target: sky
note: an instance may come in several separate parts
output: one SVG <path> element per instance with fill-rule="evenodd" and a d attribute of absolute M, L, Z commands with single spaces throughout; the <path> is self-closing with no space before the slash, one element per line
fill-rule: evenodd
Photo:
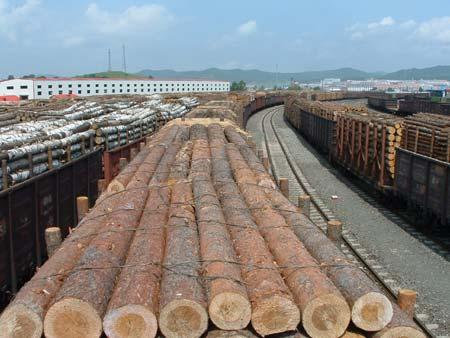
<path fill-rule="evenodd" d="M 210 67 L 254 69 L 285 72 L 334 69 L 348 67 L 369 71 L 392 71 L 407 68 L 450 64 L 450 0 L 444 0 L 339 0 L 286 0 L 282 1 L 254 0 L 201 1 L 197 0 L 140 1 L 116 0 L 64 1 L 48 0 L 0 0 L 0 79 L 10 74 L 17 76 L 31 74 L 73 75 L 107 70 L 107 49 L 111 48 L 113 69 L 122 71 L 122 44 L 126 45 L 127 71 L 132 72 L 148 69 L 202 70 Z"/>

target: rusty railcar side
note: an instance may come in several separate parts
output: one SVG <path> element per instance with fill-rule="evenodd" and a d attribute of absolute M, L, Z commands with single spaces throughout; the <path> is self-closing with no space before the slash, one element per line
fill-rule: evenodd
<path fill-rule="evenodd" d="M 63 236 L 67 236 L 71 228 L 77 225 L 76 202 L 76 196 L 88 196 L 92 206 L 97 196 L 97 181 L 102 175 L 101 149 L 99 149 L 68 163 L 62 167 L 51 170 L 1 192 L 0 197 L 0 309 L 4 307 L 19 287 L 31 277 L 35 271 L 47 258 L 45 243 L 45 228 L 52 226 L 60 226 Z"/>
<path fill-rule="evenodd" d="M 396 169 L 394 187 L 397 196 L 406 201 L 411 209 L 418 210 L 426 216 L 431 216 L 439 221 L 442 225 L 446 225 L 450 224 L 450 163 L 441 161 L 400 148 L 397 148 L 396 161 L 397 165 Z"/>

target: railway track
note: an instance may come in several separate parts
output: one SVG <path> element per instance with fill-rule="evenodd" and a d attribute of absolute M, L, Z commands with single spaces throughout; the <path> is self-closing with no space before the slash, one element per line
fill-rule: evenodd
<path fill-rule="evenodd" d="M 338 219 L 322 200 L 318 193 L 310 184 L 303 173 L 300 167 L 298 166 L 285 141 L 279 133 L 274 117 L 278 114 L 283 114 L 283 106 L 277 106 L 265 110 L 261 112 L 260 129 L 263 133 L 263 137 L 259 139 L 260 143 L 263 147 L 269 158 L 272 176 L 278 181 L 281 177 L 289 179 L 289 196 L 291 201 L 296 204 L 298 196 L 302 194 L 307 194 L 311 197 L 310 212 L 310 218 L 322 231 L 326 231 L 326 226 L 328 221 Z M 371 255 L 361 245 L 356 237 L 346 228 L 344 223 L 341 248 L 345 255 L 362 269 L 374 280 L 383 287 L 388 295 L 395 301 L 399 287 L 399 283 L 391 277 L 385 268 Z M 418 325 L 431 337 L 441 338 L 448 337 L 439 325 L 429 322 L 430 315 L 426 314 L 417 304 L 415 320 Z M 383 213 L 391 213 L 387 208 Z M 351 189 L 357 189 L 353 185 Z"/>

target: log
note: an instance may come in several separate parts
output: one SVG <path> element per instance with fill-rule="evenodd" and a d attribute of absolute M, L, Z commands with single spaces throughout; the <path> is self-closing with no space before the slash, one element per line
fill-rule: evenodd
<path fill-rule="evenodd" d="M 350 321 L 350 309 L 339 291 L 322 271 L 318 263 L 308 252 L 279 213 L 273 209 L 265 195 L 264 190 L 259 187 L 253 171 L 249 168 L 235 144 L 227 144 L 226 149 L 228 158 L 236 181 L 243 196 L 250 208 L 260 231 L 273 254 L 289 287 L 293 294 L 302 314 L 302 324 L 308 334 L 312 337 L 338 337 L 344 333 Z"/>
<path fill-rule="evenodd" d="M 202 286 L 199 280 L 199 272 L 201 268 L 199 249 L 199 241 L 192 202 L 193 198 L 191 184 L 187 178 L 192 148 L 192 143 L 188 142 L 183 147 L 177 165 L 173 166 L 169 179 L 172 190 L 168 225 L 166 231 L 166 240 L 165 255 L 163 263 L 164 269 L 161 283 L 159 324 L 161 332 L 167 337 L 179 337 L 194 338 L 199 337 L 206 331 L 208 323 L 208 315 L 206 309 L 206 297 Z"/>
<path fill-rule="evenodd" d="M 226 158 L 224 145 L 225 143 L 222 128 L 217 125 L 210 125 L 208 129 L 212 157 L 213 175 L 214 183 L 218 193 L 228 228 L 241 266 L 242 274 L 252 306 L 252 327 L 262 336 L 278 333 L 295 329 L 300 321 L 300 314 L 291 294 L 278 271 L 277 267 L 274 263 L 274 258 L 268 249 L 264 240 L 258 230 L 233 178 L 230 167 Z"/>
<path fill-rule="evenodd" d="M 86 196 L 78 196 L 76 199 L 77 211 L 77 215 L 78 221 L 81 221 L 89 211 L 89 198 Z"/>
<path fill-rule="evenodd" d="M 48 257 L 51 257 L 61 244 L 62 240 L 61 233 L 61 229 L 58 227 L 50 227 L 45 229 L 45 239 Z"/>
<path fill-rule="evenodd" d="M 139 167 L 144 161 L 152 149 L 146 147 L 143 151 L 139 152 L 133 160 L 110 182 L 107 188 L 107 193 L 115 193 L 123 191 L 132 178 L 136 171 Z"/>
<path fill-rule="evenodd" d="M 104 220 L 114 207 L 121 200 L 116 196 L 101 199 L 96 203 L 96 207 L 92 210 L 47 261 L 37 272 L 30 281 L 21 288 L 14 299 L 0 317 L 0 337 L 34 337 L 39 338 L 43 335 L 44 317 L 50 303 L 59 290 L 67 275 L 74 267 L 77 263 L 81 254 L 97 232 L 105 224 Z"/>
<path fill-rule="evenodd" d="M 418 293 L 413 290 L 405 289 L 400 289 L 398 292 L 397 303 L 400 309 L 406 313 L 410 318 L 414 318 L 416 300 L 417 298 L 417 294 Z"/>
<path fill-rule="evenodd" d="M 167 184 L 167 180 L 172 162 L 181 146 L 181 142 L 174 142 L 172 146 L 167 149 L 166 154 L 161 160 L 149 184 L 149 195 L 135 236 L 130 247 L 125 265 L 121 272 L 108 306 L 107 312 L 103 321 L 104 330 L 107 336 L 112 338 L 133 337 L 155 337 L 158 329 L 157 319 L 159 307 L 159 285 L 162 272 L 162 266 L 164 243 L 164 230 L 168 216 L 168 207 L 170 200 L 170 190 Z M 182 140 L 186 139 L 187 130 L 183 130 Z"/>
<path fill-rule="evenodd" d="M 114 193 L 118 192 L 123 191 L 139 167 L 144 161 L 150 152 L 152 148 L 142 146 L 141 150 L 134 158 L 109 184 L 107 188 L 107 193 Z M 152 140 L 152 144 L 157 144 L 158 140 L 163 140 L 165 137 L 174 138 L 178 131 L 179 131 L 178 126 L 174 125 L 163 131 L 156 137 Z"/>
<path fill-rule="evenodd" d="M 243 284 L 239 266 L 238 266 L 228 230 L 225 225 L 225 219 L 213 185 L 210 178 L 211 172 L 211 156 L 207 138 L 206 127 L 194 124 L 191 128 L 191 139 L 195 139 L 192 156 L 190 177 L 192 184 L 195 202 L 195 212 L 199 230 L 201 258 L 203 262 L 203 270 L 206 277 L 206 288 L 208 292 L 208 312 L 213 323 L 219 328 L 225 330 L 237 330 L 245 328 L 251 320 L 251 309 L 246 290 Z"/>
<path fill-rule="evenodd" d="M 329 267 L 325 270 L 329 277 L 342 293 L 352 309 L 352 321 L 358 327 L 366 331 L 378 331 L 385 327 L 390 321 L 393 315 L 392 304 L 379 288 L 364 272 L 347 260 L 345 256 L 326 236 L 321 230 L 306 217 L 300 213 L 296 209 L 282 193 L 271 184 L 270 177 L 263 169 L 260 163 L 248 147 L 241 146 L 240 150 L 252 169 L 252 173 L 257 179 L 259 186 L 265 187 L 265 192 L 274 207 L 280 212 L 310 253 L 319 263 Z"/>
<path fill-rule="evenodd" d="M 44 332 L 46 337 L 78 337 L 82 332 L 85 337 L 100 337 L 102 330 L 102 319 L 118 273 L 119 267 L 123 265 L 128 248 L 135 229 L 138 224 L 148 194 L 147 185 L 165 151 L 165 145 L 160 145 L 155 147 L 138 169 L 126 190 L 116 194 L 123 201 L 127 201 L 124 209 L 121 205 L 113 215 L 109 214 L 105 221 L 107 229 L 96 236 L 86 249 L 76 267 L 68 276 L 55 298 L 45 317 L 44 324 Z M 74 318 L 69 322 L 67 318 Z"/>
<path fill-rule="evenodd" d="M 411 338 L 425 338 L 426 336 L 417 326 L 412 319 L 395 304 L 394 305 L 394 315 L 392 321 L 382 330 L 376 333 L 371 336 L 373 338 L 402 338 L 406 337 Z"/>
<path fill-rule="evenodd" d="M 234 330 L 230 331 L 218 330 L 211 330 L 213 331 L 209 331 L 206 337 L 207 338 L 256 338 L 258 337 L 251 332 L 252 331 L 244 330 Z"/>

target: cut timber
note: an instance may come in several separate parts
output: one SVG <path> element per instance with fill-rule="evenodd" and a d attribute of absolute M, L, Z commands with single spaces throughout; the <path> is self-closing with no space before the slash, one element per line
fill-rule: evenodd
<path fill-rule="evenodd" d="M 147 185 L 165 151 L 165 146 L 161 144 L 152 150 L 136 172 L 126 190 L 113 195 L 127 202 L 106 218 L 107 229 L 96 236 L 85 250 L 78 264 L 65 281 L 55 298 L 54 303 L 49 309 L 44 319 L 44 333 L 47 338 L 59 337 L 64 336 L 68 338 L 77 337 L 77 328 L 84 323 L 91 323 L 93 326 L 87 326 L 83 337 L 98 337 L 98 332 L 102 327 L 102 319 L 119 271 L 118 267 L 123 265 L 128 248 L 135 229 L 138 224 L 148 193 Z M 69 317 L 76 317 L 78 321 L 68 321 Z M 78 307 L 77 304 L 83 304 L 83 307 Z"/>
<path fill-rule="evenodd" d="M 87 196 L 78 196 L 76 199 L 78 221 L 81 221 L 87 213 L 89 210 L 89 200 Z"/>
<path fill-rule="evenodd" d="M 235 330 L 231 331 L 217 330 L 213 330 L 209 332 L 206 338 L 258 338 L 251 331 L 245 330 Z"/>
<path fill-rule="evenodd" d="M 122 270 L 109 303 L 107 313 L 103 321 L 104 330 L 107 336 L 112 338 L 137 337 L 155 337 L 158 328 L 157 317 L 159 306 L 158 302 L 163 254 L 164 242 L 164 228 L 166 224 L 168 215 L 168 206 L 170 199 L 170 190 L 167 184 L 168 175 L 173 160 L 181 146 L 181 143 L 175 143 L 167 149 L 166 154 L 161 160 L 149 184 L 149 195 L 136 233 L 129 250 L 125 266 Z M 187 137 L 187 130 L 183 130 L 183 142 Z"/>
<path fill-rule="evenodd" d="M 411 318 L 396 305 L 394 305 L 394 315 L 392 321 L 382 330 L 376 333 L 370 337 L 375 338 L 425 338 L 426 336 L 417 326 Z"/>
<path fill-rule="evenodd" d="M 306 249 L 286 223 L 284 219 L 276 210 L 272 208 L 262 188 L 258 186 L 254 173 L 249 168 L 236 146 L 232 144 L 227 144 L 226 148 L 229 161 L 240 190 L 249 207 L 261 233 L 265 239 L 279 266 L 288 286 L 292 292 L 301 311 L 303 327 L 311 337 L 339 337 L 345 332 L 350 321 L 350 310 L 345 300 L 337 289 L 324 273 L 316 260 L 312 258 Z"/>
<path fill-rule="evenodd" d="M 101 198 L 97 201 L 96 206 L 82 221 L 47 261 L 37 272 L 30 281 L 25 284 L 19 291 L 14 299 L 0 317 L 0 338 L 21 337 L 41 338 L 44 325 L 44 316 L 50 303 L 57 293 L 65 279 L 67 274 L 72 270 L 77 263 L 81 254 L 96 234 L 105 224 L 106 217 L 120 200 L 117 196 L 107 198 Z"/>
<path fill-rule="evenodd" d="M 398 292 L 397 299 L 397 303 L 401 310 L 405 312 L 410 318 L 413 318 L 414 316 L 416 300 L 417 300 L 417 292 L 413 290 L 405 289 L 400 289 Z"/>
<path fill-rule="evenodd" d="M 207 330 L 208 320 L 204 290 L 199 280 L 199 272 L 201 268 L 197 227 L 195 220 L 191 185 L 187 178 L 192 150 L 192 144 L 188 141 L 177 156 L 177 161 L 172 168 L 169 180 L 172 189 L 168 223 L 166 231 L 166 240 L 165 255 L 163 263 L 164 267 L 161 284 L 159 326 L 164 336 L 171 338 L 198 338 Z"/>
<path fill-rule="evenodd" d="M 141 142 L 141 150 L 121 172 L 110 182 L 107 188 L 107 192 L 111 193 L 123 191 L 132 178 L 136 171 L 139 167 L 145 160 L 151 150 L 151 146 L 145 147 L 145 143 Z M 174 131 L 178 131 L 178 126 L 172 125 L 167 128 L 163 129 L 156 137 L 152 138 L 151 144 L 154 145 L 163 140 L 168 136 L 173 135 Z"/>
<path fill-rule="evenodd" d="M 51 227 L 45 229 L 45 239 L 48 257 L 51 257 L 53 254 L 61 244 L 62 240 L 61 233 L 61 229 L 58 227 Z"/>
<path fill-rule="evenodd" d="M 200 240 L 200 250 L 204 274 L 206 278 L 206 290 L 208 290 L 208 312 L 213 323 L 219 328 L 225 330 L 236 330 L 245 328 L 251 320 L 251 309 L 246 290 L 243 284 L 240 269 L 237 263 L 231 239 L 225 224 L 224 216 L 213 185 L 211 181 L 211 156 L 207 138 L 207 131 L 205 126 L 199 125 L 192 125 L 190 134 L 194 144 L 191 165 L 190 178 L 192 182 L 193 191 L 195 202 L 195 210 Z"/>
<path fill-rule="evenodd" d="M 221 202 L 226 222 L 240 263 L 243 276 L 252 306 L 252 327 L 262 336 L 293 330 L 297 327 L 300 319 L 300 314 L 291 294 L 279 273 L 273 257 L 259 232 L 232 176 L 231 169 L 227 160 L 224 147 L 225 141 L 222 128 L 217 125 L 210 125 L 208 129 L 212 157 L 213 175 L 214 183 Z"/>
<path fill-rule="evenodd" d="M 393 315 L 392 304 L 379 288 L 364 272 L 347 260 L 345 256 L 326 236 L 319 228 L 297 210 L 282 193 L 271 184 L 270 177 L 249 147 L 241 146 L 240 150 L 251 168 L 253 176 L 257 178 L 259 186 L 263 187 L 274 208 L 281 213 L 308 251 L 320 264 L 328 266 L 326 270 L 328 276 L 343 294 L 352 309 L 352 319 L 355 325 L 366 331 L 378 331 L 385 327 L 390 321 Z"/>

